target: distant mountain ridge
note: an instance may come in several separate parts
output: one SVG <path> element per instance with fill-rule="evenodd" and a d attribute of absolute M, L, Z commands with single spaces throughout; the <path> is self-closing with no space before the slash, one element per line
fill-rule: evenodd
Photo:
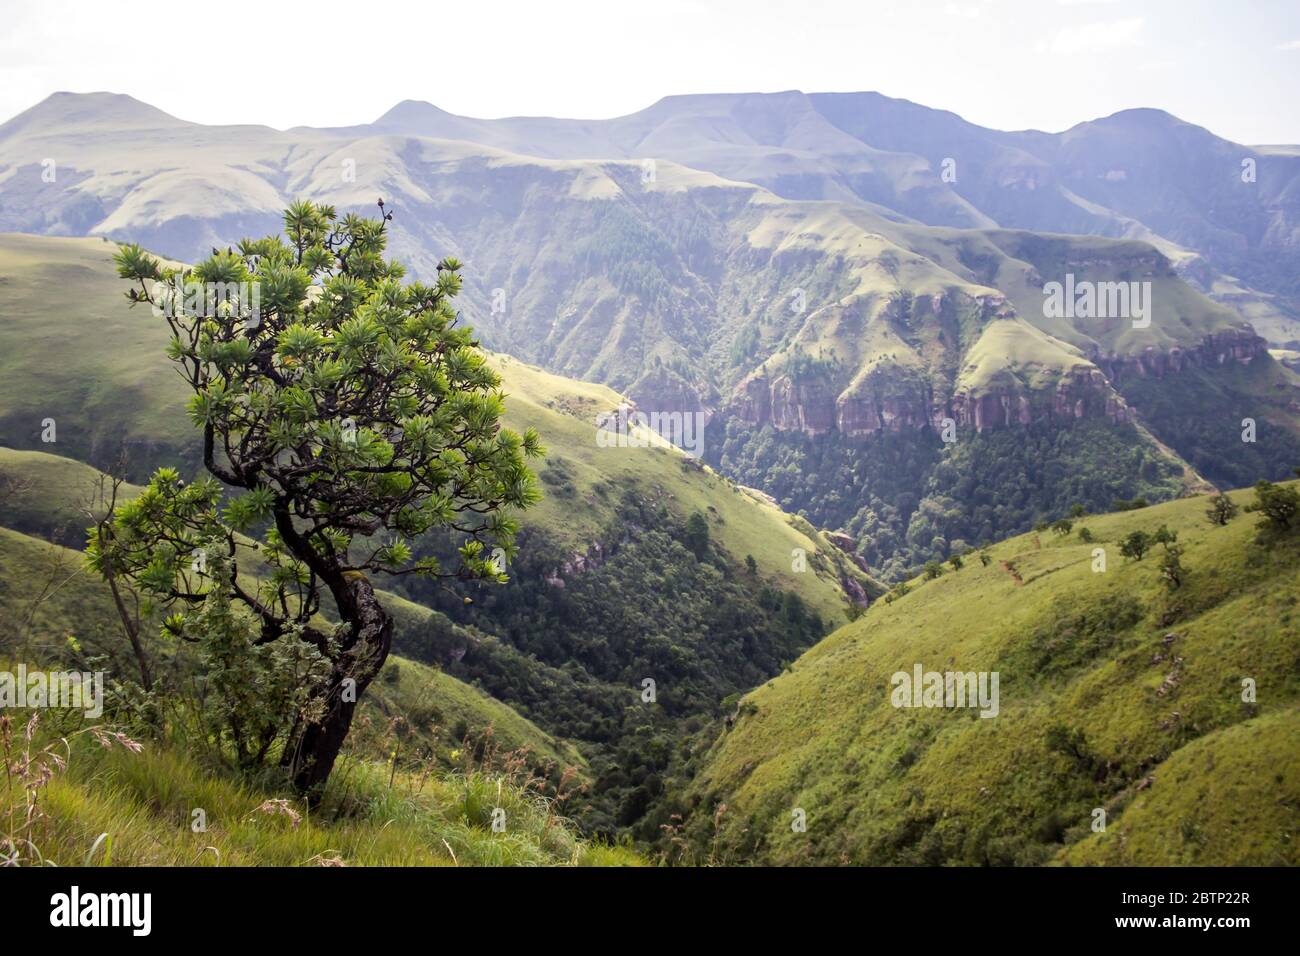
<path fill-rule="evenodd" d="M 1146 239 L 1174 258 L 1203 291 L 1240 301 L 1249 298 L 1256 322 L 1280 340 L 1296 338 L 1300 291 L 1293 279 L 1300 254 L 1300 159 L 1291 150 L 1240 146 L 1158 109 L 1132 109 L 1077 125 L 1061 133 L 997 131 L 972 124 L 952 113 L 873 93 L 787 93 L 674 96 L 628 116 L 602 121 L 531 119 L 471 120 L 410 100 L 396 106 L 373 124 L 374 129 L 472 141 L 548 158 L 660 157 L 762 186 L 785 198 L 855 200 L 881 205 L 923 223 L 968 228 L 1000 227 Z M 1264 294 L 1253 296 L 1236 291 L 1233 276 Z M 1245 161 L 1254 163 L 1249 183 L 1242 176 Z M 1277 261 L 1260 268 L 1260 255 Z"/>
<path fill-rule="evenodd" d="M 663 159 L 762 187 L 789 199 L 830 199 L 871 204 L 920 223 L 967 228 L 1003 228 L 1146 239 L 1159 247 L 1200 290 L 1245 310 L 1261 332 L 1277 343 L 1300 342 L 1300 157 L 1296 147 L 1250 147 L 1232 143 L 1160 110 L 1133 109 L 1077 125 L 1061 133 L 995 131 L 967 122 L 955 114 L 874 93 L 786 93 L 668 96 L 636 114 L 605 120 L 517 117 L 489 120 L 458 116 L 421 101 L 406 100 L 367 125 L 336 128 L 207 127 L 184 122 L 126 96 L 58 93 L 0 127 L 0 163 L 20 165 L 5 144 L 42 138 L 66 123 L 97 129 L 168 130 L 215 141 L 237 133 L 267 146 L 397 136 L 458 140 L 546 160 Z M 284 176 L 269 177 L 253 163 L 246 170 L 293 188 L 302 166 L 283 154 Z M 30 225 L 5 218 L 0 228 L 34 232 Z M 108 232 L 116 224 L 102 221 L 88 228 Z M 1253 164 L 1249 183 L 1243 175 L 1245 162 Z"/>
<path fill-rule="evenodd" d="M 113 237 L 189 262 L 249 236 L 279 232 L 282 208 L 303 197 L 366 214 L 380 196 L 395 213 L 391 249 L 415 277 L 428 276 L 445 254 L 465 262 L 464 316 L 488 346 L 568 377 L 607 384 L 649 410 L 702 413 L 712 424 L 708 462 L 825 528 L 843 526 L 866 542 L 877 532 L 874 490 L 853 484 L 853 500 L 831 502 L 782 486 L 778 471 L 799 468 L 799 442 L 865 442 L 900 434 L 919 455 L 888 476 L 897 543 L 927 499 L 906 494 L 944 471 L 930 446 L 948 421 L 967 436 L 1005 428 L 1037 431 L 1007 452 L 1020 461 L 1032 445 L 1090 422 L 1130 430 L 1138 458 L 1090 483 L 1085 498 L 1095 507 L 1138 492 L 1163 497 L 1207 481 L 1235 485 L 1283 473 L 1300 450 L 1300 378 L 1272 358 L 1267 341 L 1289 343 L 1286 297 L 1226 277 L 1219 264 L 1238 254 L 1285 285 L 1294 207 L 1289 171 L 1300 160 L 1279 150 L 1251 153 L 1259 174 L 1251 192 L 1228 190 L 1225 169 L 1239 176 L 1238 147 L 1156 111 L 1133 111 L 1057 134 L 986 131 L 949 114 L 877 95 L 784 93 L 669 97 L 636 114 L 602 122 L 531 118 L 475 120 L 409 101 L 364 127 L 324 129 L 191 125 L 124 96 L 58 94 L 0 127 L 0 230 Z M 1074 281 L 1150 288 L 1149 316 L 1064 317 L 1043 307 L 1048 283 Z M 1021 531 L 1044 503 L 1037 500 L 908 544 L 906 561 L 945 556 L 949 541 Z M 1238 431 L 1245 416 L 1265 426 L 1265 443 L 1242 451 Z M 1078 468 L 1101 434 L 1087 429 L 1067 453 Z M 844 447 L 826 465 L 840 475 L 850 457 L 874 454 Z M 935 501 L 964 483 L 944 478 Z"/>
<path fill-rule="evenodd" d="M 842 97 L 785 93 L 768 95 L 671 97 L 627 118 L 587 122 L 545 119 L 471 120 L 408 101 L 369 126 L 338 130 L 207 127 L 185 123 L 125 96 L 58 94 L 0 128 L 0 229 L 55 234 L 100 234 L 139 241 L 175 258 L 194 259 L 211 247 L 275 229 L 284 204 L 299 194 L 363 209 L 380 193 L 403 214 L 395 231 L 395 248 L 419 275 L 450 250 L 468 262 L 467 313 L 494 345 L 573 376 L 599 380 L 663 404 L 714 407 L 757 364 L 709 357 L 707 342 L 770 360 L 792 342 L 806 349 L 808 336 L 781 306 L 797 291 L 809 312 L 842 305 L 845 295 L 943 293 L 1012 299 L 1011 309 L 1039 325 L 1041 277 L 1009 261 L 1005 242 L 928 231 L 914 214 L 928 212 L 928 224 L 986 229 L 998 224 L 934 176 L 918 154 L 884 153 L 846 132 L 855 102 L 884 117 L 871 128 L 896 148 L 906 126 L 919 147 L 935 145 L 944 129 L 979 130 L 954 116 L 869 94 Z M 1161 337 L 1184 349 L 1203 338 L 1175 329 Z M 850 171 L 850 156 L 889 174 L 865 178 Z M 1087 352 L 1108 350 L 1090 337 L 1076 344 Z M 1213 331 L 1235 321 L 1226 311 L 1212 319 Z M 1148 258 L 1142 272 L 1168 272 L 1167 266 Z M 906 261 L 912 274 L 893 275 L 895 261 Z M 1088 247 L 1104 258 L 1122 247 Z M 620 161 L 580 159 L 592 155 L 627 157 Z"/>

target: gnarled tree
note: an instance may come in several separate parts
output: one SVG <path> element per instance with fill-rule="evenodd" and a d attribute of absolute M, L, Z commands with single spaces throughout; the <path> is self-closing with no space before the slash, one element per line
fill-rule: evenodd
<path fill-rule="evenodd" d="M 299 789 L 317 799 L 348 733 L 356 704 L 390 653 L 393 623 L 371 584 L 372 573 L 505 580 L 502 563 L 489 549 L 512 555 L 517 524 L 510 513 L 537 500 L 537 483 L 525 459 L 542 453 L 535 431 L 517 435 L 499 425 L 504 406 L 499 380 L 450 303 L 460 288 L 459 263 L 444 259 L 433 284 L 403 284 L 403 267 L 383 258 L 389 214 L 379 202 L 380 219 L 337 215 L 332 207 L 302 202 L 285 211 L 285 236 L 248 241 L 183 271 L 167 268 L 136 245 L 124 246 L 117 255 L 118 273 L 135 284 L 126 295 L 134 303 L 149 303 L 171 328 L 169 355 L 193 391 L 188 410 L 202 434 L 204 464 L 213 477 L 185 484 L 173 470 L 159 470 L 141 498 L 118 507 L 111 522 L 92 530 L 91 559 L 103 574 L 124 575 L 171 607 L 167 631 L 193 641 L 216 588 L 223 603 L 244 607 L 254 620 L 254 647 L 281 641 L 312 644 L 326 665 L 309 670 L 308 705 L 285 719 L 283 759 Z M 433 558 L 414 560 L 409 541 L 437 528 L 462 536 L 456 567 L 443 567 Z M 341 622 L 335 629 L 320 625 L 321 595 L 327 595 Z"/>

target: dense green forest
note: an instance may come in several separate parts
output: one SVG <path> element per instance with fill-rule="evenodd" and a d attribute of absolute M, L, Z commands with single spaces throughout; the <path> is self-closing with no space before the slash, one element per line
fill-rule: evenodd
<path fill-rule="evenodd" d="M 687 774 L 677 758 L 690 750 L 683 743 L 701 731 L 716 732 L 736 696 L 781 671 L 830 629 L 797 595 L 763 578 L 709 536 L 709 518 L 699 512 L 683 516 L 628 489 L 619 498 L 617 518 L 600 538 L 600 558 L 589 560 L 584 572 L 558 578 L 555 571 L 569 556 L 539 533 L 522 532 L 518 558 L 510 565 L 508 584 L 473 589 L 471 602 L 437 587 L 406 586 L 405 595 L 445 614 L 429 620 L 422 631 L 397 640 L 402 653 L 439 664 L 450 674 L 483 688 L 544 728 L 582 744 L 591 761 L 594 778 L 580 822 L 594 832 L 613 835 L 630 828 L 639 838 L 652 839 L 672 808 L 665 800 L 665 778 Z"/>
<path fill-rule="evenodd" d="M 1287 406 L 1288 397 L 1286 370 L 1274 363 L 1245 366 L 1230 365 L 1210 373 L 1195 369 L 1160 379 L 1136 377 L 1121 384 L 1125 397 L 1142 411 L 1143 419 L 1157 436 L 1208 479 L 1224 488 L 1247 486 L 1262 477 L 1273 480 L 1288 476 L 1293 463 L 1300 459 L 1300 439 L 1289 420 L 1296 413 Z"/>
<path fill-rule="evenodd" d="M 1116 426 L 1104 421 L 1051 422 L 972 433 L 946 445 L 934 432 L 882 435 L 852 441 L 835 432 L 818 437 L 766 427 L 756 428 L 733 418 L 710 425 L 708 450 L 717 466 L 743 483 L 767 490 L 783 507 L 822 527 L 843 529 L 858 539 L 860 551 L 873 571 L 885 580 L 898 581 L 928 562 L 942 560 L 1066 515 L 1077 504 L 1091 511 L 1106 511 L 1119 499 L 1166 500 L 1182 491 L 1181 467 L 1143 447 L 1133 425 Z"/>

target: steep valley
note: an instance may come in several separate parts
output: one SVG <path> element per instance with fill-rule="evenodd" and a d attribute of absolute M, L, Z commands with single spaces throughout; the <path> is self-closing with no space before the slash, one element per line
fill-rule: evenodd
<path fill-rule="evenodd" d="M 948 113 L 877 95 L 789 93 L 674 97 L 617 120 L 471 119 L 408 100 L 370 124 L 343 128 L 201 126 L 116 94 L 56 94 L 0 127 L 0 611 L 18 625 L 0 639 L 0 663 L 24 655 L 128 671 L 110 592 L 82 566 L 88 518 L 110 472 L 130 499 L 164 465 L 193 482 L 204 465 L 188 388 L 167 360 L 169 330 L 147 307 L 130 309 L 113 255 L 129 242 L 180 265 L 283 228 L 285 206 L 303 198 L 361 216 L 391 213 L 388 251 L 411 279 L 439 283 L 446 256 L 464 261 L 459 317 L 500 385 L 503 434 L 535 429 L 546 449 L 503 584 L 398 576 L 375 584 L 394 619 L 393 658 L 370 688 L 348 755 L 373 775 L 465 774 L 458 812 L 481 838 L 491 806 L 470 785 L 478 764 L 522 768 L 582 831 L 549 837 L 550 810 L 518 802 L 531 827 L 519 860 L 779 864 L 1296 864 L 1299 539 L 1250 512 L 1216 524 L 1205 511 L 1220 490 L 1245 510 L 1300 467 L 1299 154 L 1230 143 L 1158 110 L 1130 110 L 1056 134 L 986 130 Z M 890 707 L 890 678 L 915 666 L 1002 676 L 1001 716 Z M 702 446 L 681 448 L 634 417 L 652 413 L 699 422 Z M 464 537 L 437 531 L 416 536 L 412 559 L 453 564 Z M 450 858 L 494 859 L 489 844 L 451 833 Z M 178 672 L 194 662 L 162 635 L 149 647 Z M 96 819 L 82 790 L 63 794 L 73 819 Z M 145 861 L 170 833 L 167 820 L 130 857 Z M 252 556 L 241 573 L 255 581 L 281 571 Z M 608 442 L 611 415 L 637 440 Z M 342 549 L 384 546 L 372 530 Z M 1259 181 L 1239 179 L 1243 158 L 1259 164 Z M 1158 536 L 1132 554 L 1135 532 Z"/>

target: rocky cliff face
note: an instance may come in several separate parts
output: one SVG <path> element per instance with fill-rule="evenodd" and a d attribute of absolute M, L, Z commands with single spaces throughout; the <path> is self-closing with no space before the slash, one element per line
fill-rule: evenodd
<path fill-rule="evenodd" d="M 757 424 L 772 423 L 774 427 L 784 430 L 799 430 L 811 435 L 824 434 L 837 426 L 835 393 L 829 383 L 823 379 L 813 379 L 797 383 L 788 376 L 782 375 L 770 380 L 762 374 L 745 379 L 737 388 L 736 412 L 742 419 Z"/>
<path fill-rule="evenodd" d="M 1053 388 L 1043 390 L 1000 385 L 977 393 L 958 391 L 947 398 L 937 397 L 925 382 L 914 378 L 884 376 L 858 387 L 853 395 L 839 394 L 825 378 L 796 382 L 786 374 L 769 379 L 764 372 L 755 373 L 739 385 L 730 411 L 748 423 L 818 435 L 837 430 L 849 437 L 863 437 L 880 432 L 902 432 L 926 428 L 941 429 L 945 418 L 951 418 L 959 428 L 984 429 L 1024 425 L 1043 420 L 1104 418 L 1118 425 L 1132 420 L 1132 412 L 1115 388 L 1131 376 L 1161 378 L 1193 367 L 1212 368 L 1235 362 L 1246 364 L 1267 353 L 1267 341 L 1248 328 L 1217 331 L 1192 348 L 1150 349 L 1128 355 L 1094 353 L 1091 357 L 1094 366 L 1079 365 L 1065 373 Z"/>
<path fill-rule="evenodd" d="M 975 395 L 959 392 L 948 404 L 947 413 L 959 426 L 972 427 L 977 431 L 1004 426 L 1022 426 L 1046 419 L 1061 420 L 1093 418 L 1104 418 L 1119 425 L 1130 420 L 1131 414 L 1122 397 L 1115 392 L 1105 375 L 1095 368 L 1079 365 L 1062 377 L 1053 390 L 1029 390 L 998 388 Z"/>
<path fill-rule="evenodd" d="M 851 397 L 841 396 L 835 403 L 836 427 L 849 437 L 860 437 L 879 432 L 897 432 L 915 430 L 941 422 L 945 415 L 938 414 L 928 388 L 916 386 L 909 393 L 896 391 Z"/>
<path fill-rule="evenodd" d="M 1130 420 L 1127 406 L 1098 369 L 1080 365 L 1061 379 L 1054 390 L 1035 390 L 1001 387 L 975 394 L 960 391 L 943 401 L 922 384 L 869 387 L 852 396 L 836 396 L 827 382 L 793 383 L 787 375 L 770 380 L 760 375 L 742 382 L 731 411 L 746 422 L 819 436 L 835 429 L 849 437 L 863 437 L 882 432 L 896 433 L 927 428 L 940 429 L 948 417 L 960 428 L 984 429 L 1007 426 L 1021 426 L 1048 418 L 1081 419 L 1101 416 L 1119 424 Z"/>
<path fill-rule="evenodd" d="M 1122 356 L 1098 353 L 1089 356 L 1115 386 L 1130 377 L 1159 378 L 1182 371 L 1189 367 L 1211 368 L 1234 362 L 1249 364 L 1254 358 L 1267 354 L 1267 341 L 1248 327 L 1240 329 L 1226 329 L 1206 336 L 1199 345 L 1188 348 L 1175 347 L 1165 351 L 1148 348 L 1136 354 Z"/>
<path fill-rule="evenodd" d="M 893 382 L 883 378 L 855 396 L 838 395 L 830 382 L 823 378 L 795 382 L 788 374 L 769 379 L 765 373 L 759 372 L 743 381 L 738 387 L 731 411 L 743 420 L 756 425 L 770 424 L 780 430 L 798 430 L 812 436 L 838 430 L 850 436 L 863 436 L 882 431 L 904 431 L 922 428 L 931 422 L 932 397 L 927 387 L 920 382 Z"/>

